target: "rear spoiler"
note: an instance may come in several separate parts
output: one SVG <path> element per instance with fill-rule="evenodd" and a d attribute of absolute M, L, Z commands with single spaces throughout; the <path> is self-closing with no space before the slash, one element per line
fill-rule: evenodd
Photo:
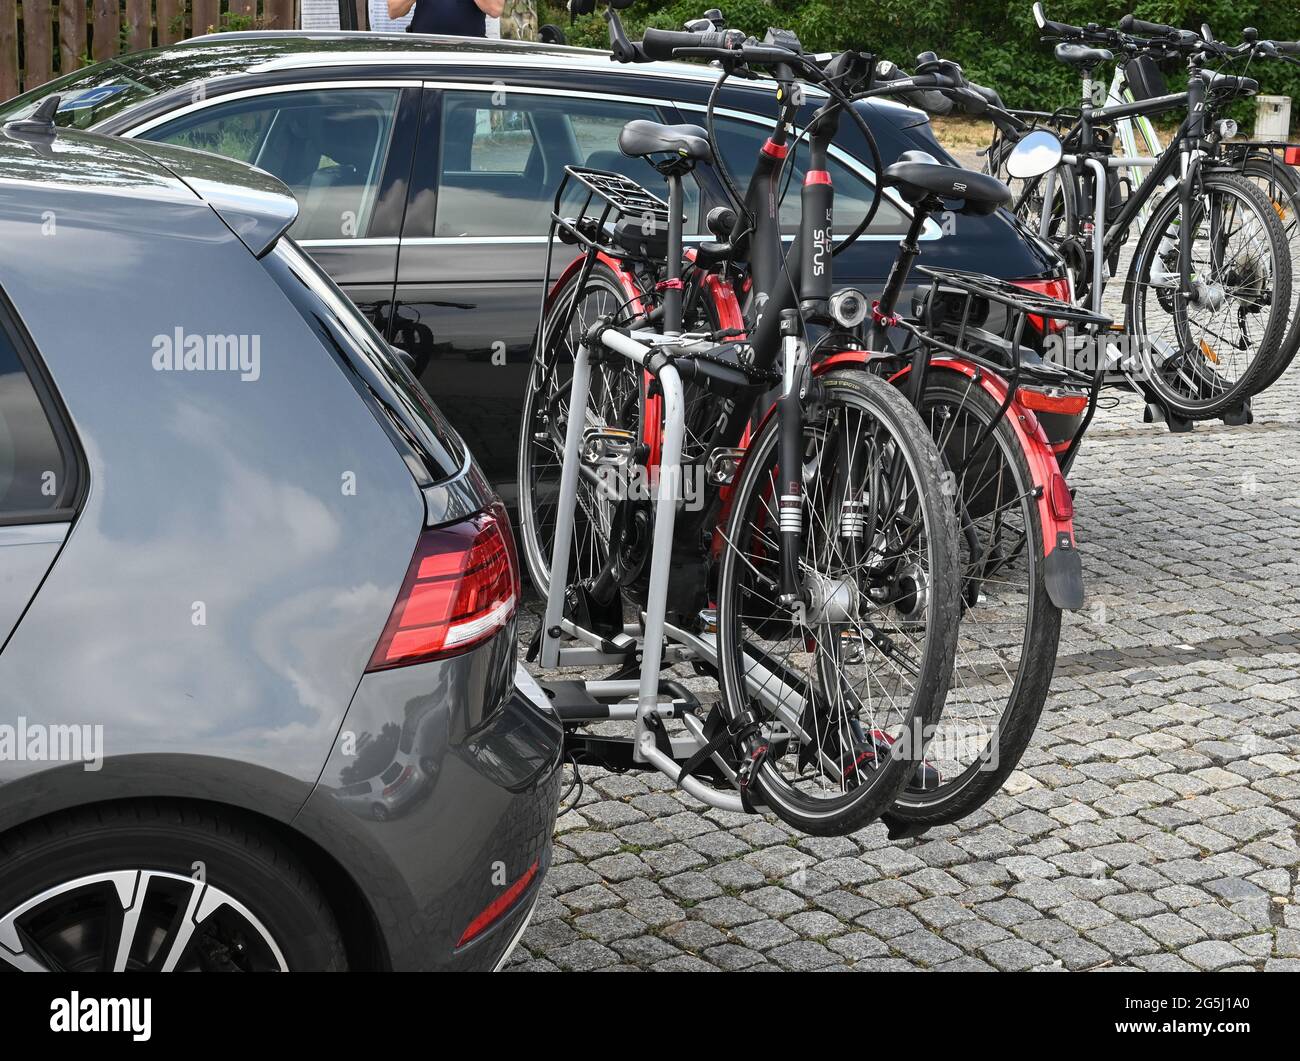
<path fill-rule="evenodd" d="M 156 161 L 208 204 L 227 226 L 257 258 L 262 257 L 296 220 L 299 206 L 290 189 L 276 177 L 260 169 L 214 154 L 135 139 L 123 140 Z"/>

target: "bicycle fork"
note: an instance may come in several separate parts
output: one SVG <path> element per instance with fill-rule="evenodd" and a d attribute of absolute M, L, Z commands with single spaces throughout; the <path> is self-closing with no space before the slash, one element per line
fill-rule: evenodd
<path fill-rule="evenodd" d="M 777 503 L 780 555 L 780 580 L 778 604 L 793 610 L 805 602 L 800 576 L 799 565 L 803 519 L 803 423 L 802 392 L 806 366 L 806 348 L 799 335 L 799 316 L 796 310 L 785 310 L 781 322 L 782 390 L 777 402 L 778 430 L 778 462 L 781 478 Z"/>

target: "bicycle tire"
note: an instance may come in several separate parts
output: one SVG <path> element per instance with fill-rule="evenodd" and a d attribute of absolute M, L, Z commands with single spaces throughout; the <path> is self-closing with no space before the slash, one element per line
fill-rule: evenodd
<path fill-rule="evenodd" d="M 522 411 L 517 461 L 518 535 L 525 566 L 538 594 L 545 600 L 549 589 L 551 556 L 554 542 L 552 498 L 558 495 L 559 471 L 562 461 L 564 435 L 559 420 L 564 390 L 571 381 L 573 327 L 558 335 L 555 330 L 575 298 L 594 300 L 592 308 L 598 317 L 627 304 L 631 313 L 644 296 L 628 277 L 603 260 L 597 260 L 579 292 L 580 271 L 566 276 L 552 293 L 534 349 Z M 597 498 L 582 494 L 582 483 L 575 521 L 570 577 L 588 577 L 604 560 L 610 524 L 601 522 L 604 511 Z M 637 401 L 607 425 L 639 430 L 639 381 L 629 362 L 607 365 L 606 372 L 626 373 L 627 392 L 624 398 L 630 403 L 635 393 Z M 599 401 L 597 376 L 594 372 L 588 416 L 600 415 L 592 410 L 592 401 Z M 611 374 L 606 391 L 612 396 L 618 382 Z"/>
<path fill-rule="evenodd" d="M 1294 274 L 1294 263 L 1300 259 L 1300 178 L 1291 166 L 1281 163 L 1272 154 L 1259 153 L 1248 156 L 1243 162 L 1242 173 L 1246 178 L 1264 181 L 1269 185 L 1268 189 L 1261 188 L 1269 198 L 1282 223 L 1293 271 L 1289 330 L 1277 348 L 1277 354 L 1255 385 L 1255 393 L 1261 393 L 1278 380 L 1293 361 L 1300 346 L 1300 286 Z"/>
<path fill-rule="evenodd" d="M 1207 328 L 1196 341 L 1183 309 L 1181 323 L 1174 298 L 1163 304 L 1160 293 L 1171 290 L 1168 281 L 1158 285 L 1143 280 L 1156 268 L 1162 242 L 1172 230 L 1180 211 L 1178 186 L 1173 188 L 1161 199 L 1141 233 L 1125 285 L 1126 333 L 1135 342 L 1137 371 L 1129 371 L 1130 382 L 1151 401 L 1188 420 L 1209 419 L 1237 407 L 1254 394 L 1270 363 L 1269 352 L 1277 349 L 1287 331 L 1292 285 L 1291 269 L 1281 222 L 1262 190 L 1236 173 L 1202 172 L 1199 179 L 1206 195 L 1230 196 L 1250 212 L 1268 247 L 1270 278 L 1259 278 L 1258 304 L 1269 306 L 1268 319 L 1255 345 L 1257 352 L 1232 383 L 1221 387 L 1218 366 L 1223 362 L 1227 348 L 1218 342 L 1219 334 Z M 1151 338 L 1145 297 L 1153 291 L 1156 308 L 1171 318 L 1176 344 L 1159 365 L 1154 360 L 1158 340 Z M 1178 265 L 1166 251 L 1157 271 L 1167 277 Z M 1196 389 L 1197 397 L 1176 390 L 1170 380 L 1181 380 L 1188 390 Z M 1247 271 L 1239 258 L 1232 265 Z M 1203 335 L 1208 333 L 1218 345 L 1210 344 Z M 1210 286 L 1228 286 L 1212 280 Z M 1201 194 L 1193 197 L 1199 207 Z"/>
<path fill-rule="evenodd" d="M 981 536 L 991 539 L 977 551 L 964 533 L 962 568 L 964 607 L 955 662 L 956 671 L 928 758 L 944 778 L 938 786 L 924 790 L 908 785 L 890 810 L 891 817 L 928 828 L 965 818 L 995 795 L 1019 763 L 1033 735 L 1048 696 L 1057 653 L 1062 614 L 1047 592 L 1043 526 L 1033 479 L 1019 437 L 997 401 L 981 385 L 956 372 L 932 368 L 919 409 L 949 468 L 958 468 L 989 422 L 997 421 L 990 437 L 973 455 L 975 472 L 962 474 L 953 492 Z M 999 577 L 976 579 L 989 568 L 993 548 L 1008 548 L 999 540 L 1006 527 L 1024 535 L 1023 556 L 993 570 Z M 1023 581 L 1012 581 L 1008 572 L 1022 565 L 1027 569 Z M 1003 697 L 1000 712 L 989 726 L 989 710 Z M 1018 647 L 1014 628 L 1021 627 Z M 1000 624 L 999 616 L 1015 616 Z M 979 747 L 970 737 L 979 733 Z M 1002 683 L 998 671 L 1011 680 Z"/>
<path fill-rule="evenodd" d="M 912 641 L 898 624 L 898 643 L 921 648 L 915 665 L 892 663 L 897 673 L 916 671 L 909 696 L 889 727 L 870 711 L 870 731 L 863 731 L 860 718 L 854 734 L 868 733 L 874 753 L 868 780 L 851 743 L 844 747 L 848 697 L 856 701 L 855 714 L 884 698 L 867 684 L 867 696 L 844 684 L 846 669 L 857 663 L 844 648 L 846 634 L 855 639 L 864 659 L 887 658 L 874 621 L 857 613 L 837 632 L 832 619 L 823 626 L 772 609 L 766 618 L 744 609 L 773 606 L 773 598 L 756 596 L 750 574 L 775 555 L 759 524 L 776 525 L 773 509 L 762 500 L 774 478 L 779 422 L 773 416 L 752 441 L 734 489 L 718 577 L 718 663 L 724 713 L 732 723 L 746 715 L 753 691 L 742 672 L 752 670 L 746 659 L 763 660 L 787 687 L 801 684 L 805 692 L 803 711 L 820 711 L 812 691 L 823 693 L 833 679 L 839 715 L 836 720 L 800 715 L 784 742 L 770 713 L 759 741 L 780 748 L 761 760 L 751 780 L 763 804 L 787 824 L 813 835 L 842 835 L 859 829 L 885 812 L 924 757 L 924 741 L 939 716 L 952 672 L 959 616 L 956 517 L 943 492 L 942 468 L 934 441 L 916 411 L 896 389 L 862 368 L 837 369 L 820 378 L 822 419 L 805 427 L 807 439 L 841 421 L 830 410 L 843 408 L 844 438 L 864 423 L 880 426 L 889 443 L 879 452 L 900 454 L 914 486 L 928 567 L 916 573 L 912 610 L 925 612 L 925 637 Z M 835 782 L 844 789 L 822 800 L 808 795 L 784 779 L 774 765 L 791 754 L 800 774 L 806 757 L 814 762 L 812 782 L 826 789 L 828 757 L 834 767 L 849 762 Z M 744 629 L 756 638 L 783 625 L 793 631 L 791 641 L 810 656 L 805 683 L 789 650 L 780 661 L 756 644 L 745 646 Z M 871 593 L 860 586 L 876 573 L 851 568 L 855 612 Z M 819 479 L 809 485 L 804 542 L 814 541 L 812 511 L 818 504 Z M 875 598 L 872 615 L 886 622 L 898 600 Z M 861 537 L 877 548 L 876 524 L 867 523 Z M 881 512 L 893 509 L 893 496 L 882 491 Z M 840 744 L 829 750 L 826 741 L 834 727 Z M 894 745 L 890 737 L 908 733 L 912 739 Z M 890 741 L 890 754 L 880 754 L 879 740 Z M 857 783 L 849 787 L 850 768 Z M 863 620 L 872 634 L 863 635 Z M 790 703 L 783 692 L 775 698 Z M 824 458 L 813 455 L 823 469 Z"/>

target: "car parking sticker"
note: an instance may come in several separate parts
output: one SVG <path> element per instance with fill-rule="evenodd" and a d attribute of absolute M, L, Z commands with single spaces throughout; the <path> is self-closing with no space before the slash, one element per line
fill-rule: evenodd
<path fill-rule="evenodd" d="M 59 113 L 93 109 L 114 96 L 126 90 L 129 86 L 125 84 L 108 84 L 65 95 L 62 99 L 57 109 Z"/>

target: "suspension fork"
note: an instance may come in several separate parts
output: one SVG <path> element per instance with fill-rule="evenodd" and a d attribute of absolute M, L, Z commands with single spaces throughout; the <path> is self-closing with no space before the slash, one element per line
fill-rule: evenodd
<path fill-rule="evenodd" d="M 803 412 L 801 394 L 806 365 L 805 348 L 799 334 L 799 316 L 796 310 L 784 310 L 781 323 L 782 389 L 777 402 L 778 430 L 778 465 L 781 477 L 777 505 L 780 552 L 780 582 L 778 603 L 792 609 L 804 600 L 799 569 L 803 519 Z"/>

